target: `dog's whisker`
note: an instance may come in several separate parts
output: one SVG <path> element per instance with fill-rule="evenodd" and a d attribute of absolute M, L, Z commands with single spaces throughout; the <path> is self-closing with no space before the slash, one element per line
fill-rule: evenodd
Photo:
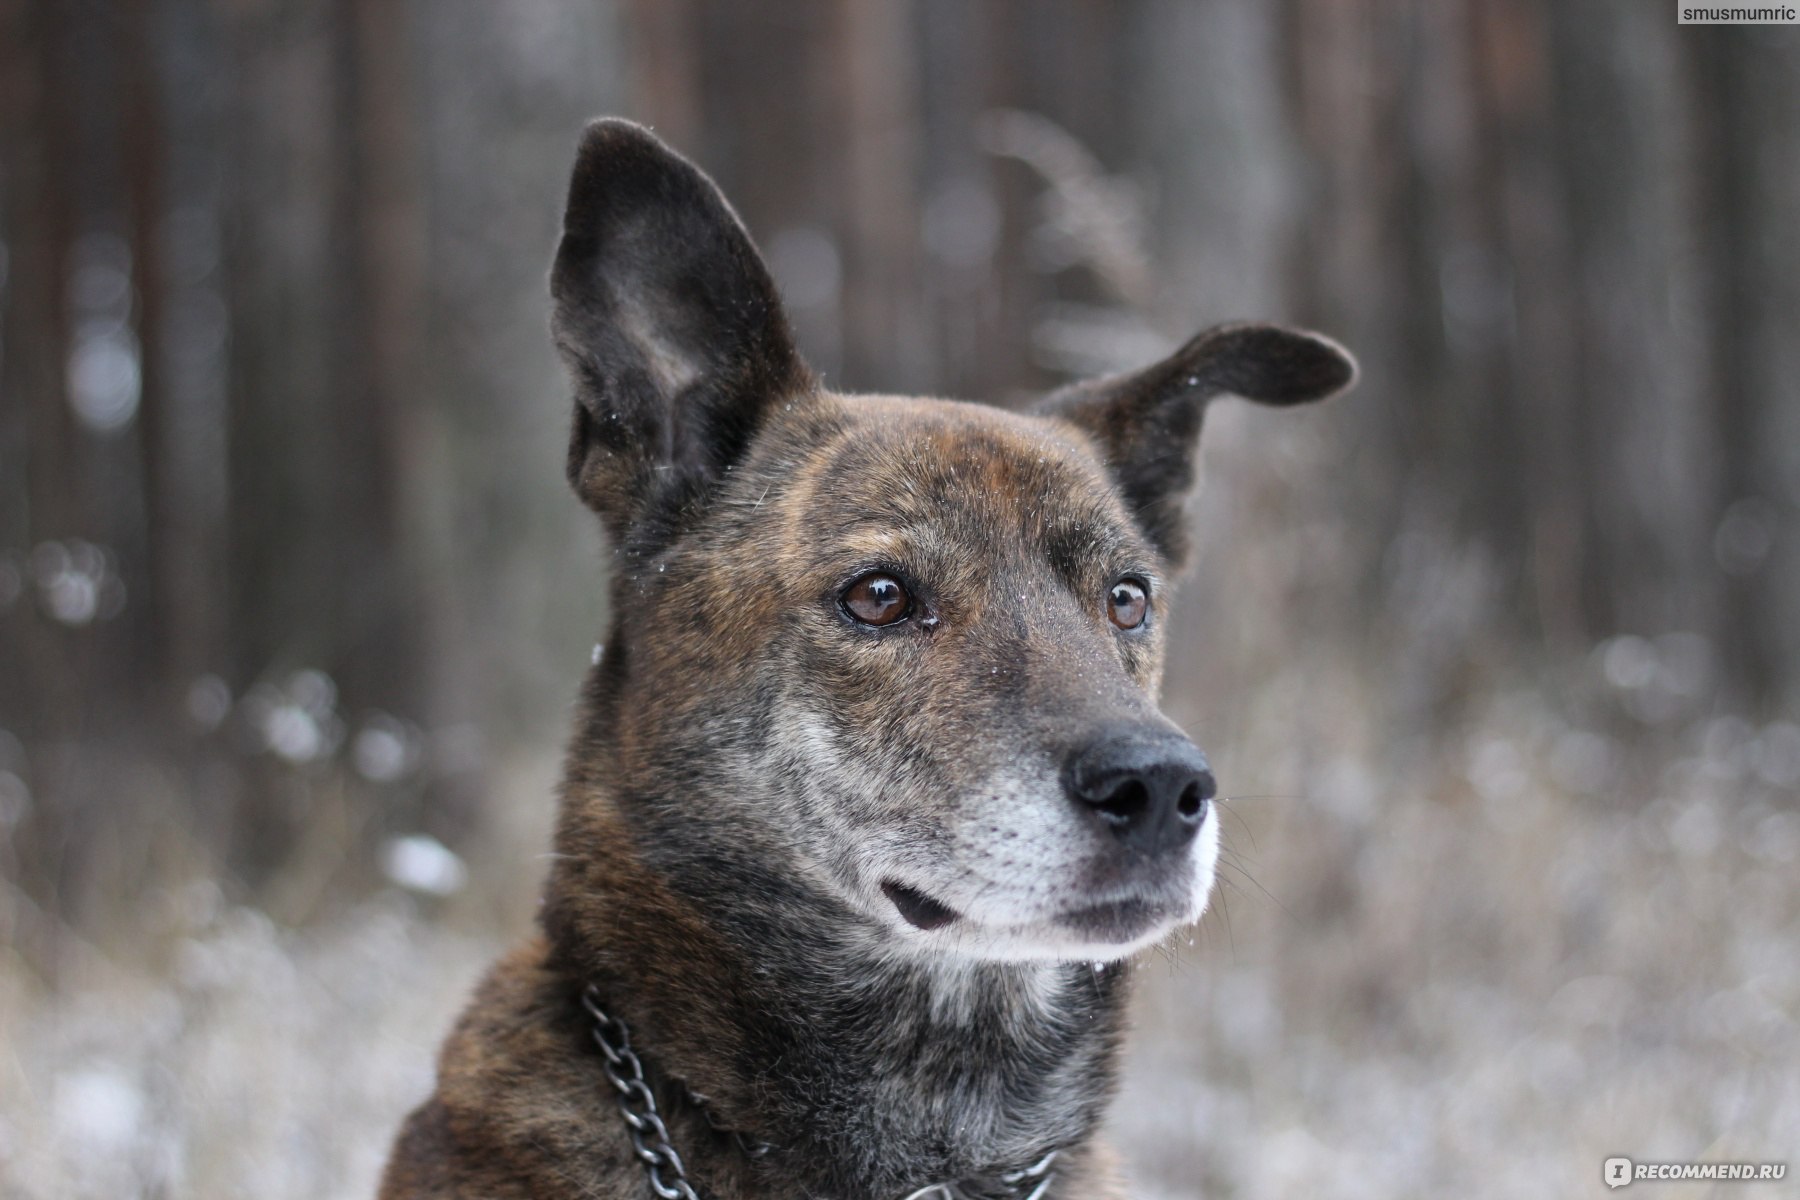
<path fill-rule="evenodd" d="M 1172 943 L 1178 931 L 1173 931 L 1162 940 L 1154 944 L 1151 948 L 1158 956 L 1174 967 L 1179 966 L 1176 949 Z"/>
<path fill-rule="evenodd" d="M 1249 824 L 1239 813 L 1227 806 L 1219 810 L 1234 819 L 1254 846 L 1256 841 L 1254 833 Z"/>
<path fill-rule="evenodd" d="M 1219 796 L 1214 798 L 1220 802 L 1227 803 L 1246 801 L 1279 800 L 1305 801 L 1317 799 L 1314 793 L 1287 794 L 1269 794 L 1235 793 L 1229 796 Z"/>
<path fill-rule="evenodd" d="M 1227 931 L 1228 946 L 1235 961 L 1237 953 L 1234 928 L 1231 920 L 1229 898 L 1231 892 L 1239 890 L 1228 880 L 1221 877 L 1220 881 L 1224 886 L 1220 889 L 1218 911 Z"/>
<path fill-rule="evenodd" d="M 1288 906 L 1265 887 L 1258 880 L 1242 867 L 1235 863 L 1223 864 L 1228 866 L 1265 897 L 1269 901 L 1274 904 L 1293 922 L 1298 923 L 1300 918 Z"/>
<path fill-rule="evenodd" d="M 1221 860 L 1240 865 L 1259 866 L 1260 862 L 1250 854 L 1237 848 L 1222 843 L 1220 849 Z"/>

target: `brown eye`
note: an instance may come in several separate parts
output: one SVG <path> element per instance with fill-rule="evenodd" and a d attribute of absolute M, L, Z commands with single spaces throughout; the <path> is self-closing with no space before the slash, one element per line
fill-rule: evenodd
<path fill-rule="evenodd" d="M 860 577 L 847 588 L 840 599 L 844 609 L 856 620 L 867 625 L 879 627 L 893 624 L 905 618 L 912 609 L 911 597 L 900 581 L 888 574 L 875 572 Z"/>
<path fill-rule="evenodd" d="M 1148 597 L 1144 585 L 1136 579 L 1126 578 L 1115 583 L 1110 590 L 1108 598 L 1108 610 L 1110 619 L 1114 625 L 1124 630 L 1136 629 L 1143 624 L 1148 612 Z"/>

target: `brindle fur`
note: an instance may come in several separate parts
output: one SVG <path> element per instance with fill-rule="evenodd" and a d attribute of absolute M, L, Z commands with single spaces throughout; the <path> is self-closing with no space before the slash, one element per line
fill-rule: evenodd
<path fill-rule="evenodd" d="M 589 127 L 578 155 L 553 282 L 556 336 L 577 388 L 568 476 L 608 529 L 615 553 L 611 635 L 583 690 L 539 935 L 494 968 L 443 1048 L 436 1093 L 406 1122 L 386 1172 L 384 1197 L 644 1197 L 651 1194 L 611 1095 L 578 996 L 594 982 L 650 1064 L 672 1137 L 703 1196 L 895 1200 L 930 1182 L 988 1178 L 1061 1148 L 1053 1198 L 1122 1195 L 1095 1133 L 1113 1085 L 1127 975 L 1098 968 L 1200 914 L 1217 850 L 1213 820 L 1178 862 L 1120 856 L 1063 792 L 1063 762 L 1098 730 L 1174 730 L 1156 709 L 1164 622 L 1123 634 L 1105 618 L 1106 589 L 1124 572 L 1147 580 L 1159 611 L 1186 549 L 1179 518 L 1205 402 L 1225 391 L 1276 404 L 1318 399 L 1350 384 L 1349 357 L 1319 336 L 1254 325 L 1212 330 L 1147 371 L 1055 392 L 1033 416 L 944 400 L 838 395 L 823 389 L 795 351 L 774 287 L 741 226 L 706 177 L 636 125 L 604 120 Z M 905 573 L 920 616 L 884 630 L 856 626 L 837 604 L 845 584 L 870 568 Z M 965 916 L 934 933 L 908 927 L 879 889 L 888 877 L 925 890 Z M 775 1147 L 753 1158 L 723 1128 Z"/>

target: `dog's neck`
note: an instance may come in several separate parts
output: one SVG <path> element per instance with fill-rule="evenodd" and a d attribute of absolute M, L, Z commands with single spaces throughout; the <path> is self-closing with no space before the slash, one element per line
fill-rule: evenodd
<path fill-rule="evenodd" d="M 566 804 L 559 856 L 543 914 L 556 963 L 573 988 L 594 981 L 656 1071 L 698 1094 L 720 1125 L 775 1148 L 758 1169 L 784 1175 L 807 1194 L 892 1200 L 925 1184 L 988 1176 L 1029 1165 L 1054 1148 L 1071 1152 L 1091 1137 L 1110 1095 L 1125 991 L 1124 967 L 922 960 L 884 950 L 871 923 L 759 855 L 683 850 L 678 861 L 651 861 L 614 802 Z"/>

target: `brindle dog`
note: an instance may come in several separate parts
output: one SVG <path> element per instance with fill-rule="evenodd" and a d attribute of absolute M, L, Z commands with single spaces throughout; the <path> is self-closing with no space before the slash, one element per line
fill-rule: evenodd
<path fill-rule="evenodd" d="M 1147 370 L 1057 390 L 1026 414 L 955 401 L 828 392 L 797 353 L 773 283 L 744 229 L 709 179 L 637 125 L 608 119 L 588 127 L 578 153 L 552 280 L 555 338 L 575 382 L 568 479 L 605 525 L 614 552 L 610 640 L 585 683 L 539 933 L 491 972 L 442 1050 L 437 1091 L 407 1120 L 385 1174 L 384 1197 L 652 1197 L 653 1177 L 635 1147 L 583 996 L 628 1029 L 649 1085 L 625 1097 L 637 1121 L 653 1096 L 680 1168 L 644 1135 L 664 1196 L 901 1199 L 910 1196 L 1122 1196 L 1096 1133 L 1114 1083 L 1128 973 L 1097 967 L 1146 947 L 1204 910 L 1219 846 L 1207 760 L 1156 706 L 1172 581 L 1186 554 L 1181 516 L 1205 405 L 1226 392 L 1276 406 L 1319 400 L 1351 384 L 1353 361 L 1325 337 L 1255 324 L 1212 329 Z"/>

